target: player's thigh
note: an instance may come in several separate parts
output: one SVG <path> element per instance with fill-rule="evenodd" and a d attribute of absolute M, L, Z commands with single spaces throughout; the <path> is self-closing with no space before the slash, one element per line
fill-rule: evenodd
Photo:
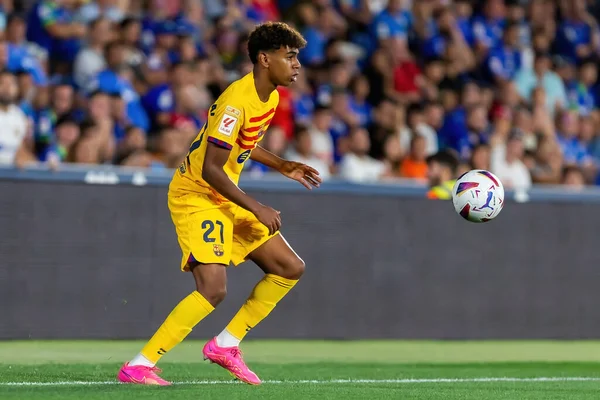
<path fill-rule="evenodd" d="M 292 248 L 280 233 L 271 237 L 254 250 L 248 254 L 247 258 L 254 262 L 266 273 L 277 275 L 289 279 L 299 279 L 304 272 L 305 266 L 304 262 Z"/>
<path fill-rule="evenodd" d="M 227 206 L 215 204 L 202 195 L 191 195 L 184 199 L 169 199 L 169 205 L 173 221 L 175 225 L 182 252 L 182 266 L 183 270 L 189 270 L 189 266 L 195 263 L 208 264 L 217 264 L 230 265 L 233 246 L 233 214 Z"/>

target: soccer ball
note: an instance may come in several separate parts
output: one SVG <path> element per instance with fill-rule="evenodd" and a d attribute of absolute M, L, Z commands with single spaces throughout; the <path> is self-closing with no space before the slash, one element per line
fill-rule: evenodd
<path fill-rule="evenodd" d="M 495 175 L 488 171 L 484 170 L 472 170 L 462 175 L 456 182 L 453 188 L 452 194 L 453 204 L 457 213 L 465 219 L 469 221 L 478 223 L 487 222 L 497 217 L 504 205 L 504 189 L 502 183 Z"/>

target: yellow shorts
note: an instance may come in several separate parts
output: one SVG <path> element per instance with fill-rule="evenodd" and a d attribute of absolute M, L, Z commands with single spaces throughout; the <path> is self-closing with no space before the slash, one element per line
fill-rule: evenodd
<path fill-rule="evenodd" d="M 252 213 L 230 202 L 221 203 L 213 194 L 189 193 L 181 195 L 169 193 L 168 204 L 182 252 L 181 269 L 186 272 L 188 261 L 195 261 L 206 264 L 214 263 L 228 265 L 232 262 L 235 266 L 243 262 L 249 254 L 270 239 L 268 228 L 258 221 Z"/>

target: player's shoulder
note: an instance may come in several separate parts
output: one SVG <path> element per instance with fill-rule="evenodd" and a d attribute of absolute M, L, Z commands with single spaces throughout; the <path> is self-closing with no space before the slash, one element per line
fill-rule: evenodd
<path fill-rule="evenodd" d="M 219 99 L 221 102 L 225 100 L 231 103 L 239 105 L 243 105 L 245 101 L 248 97 L 248 90 L 254 89 L 253 82 L 251 74 L 248 74 L 243 77 L 231 83 L 219 97 Z"/>

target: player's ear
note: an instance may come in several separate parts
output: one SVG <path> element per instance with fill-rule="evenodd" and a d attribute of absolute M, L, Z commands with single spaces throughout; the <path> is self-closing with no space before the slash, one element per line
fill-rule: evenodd
<path fill-rule="evenodd" d="M 269 56 L 267 52 L 259 52 L 258 56 L 258 60 L 259 64 L 265 68 L 268 68 L 270 63 L 269 60 Z"/>

